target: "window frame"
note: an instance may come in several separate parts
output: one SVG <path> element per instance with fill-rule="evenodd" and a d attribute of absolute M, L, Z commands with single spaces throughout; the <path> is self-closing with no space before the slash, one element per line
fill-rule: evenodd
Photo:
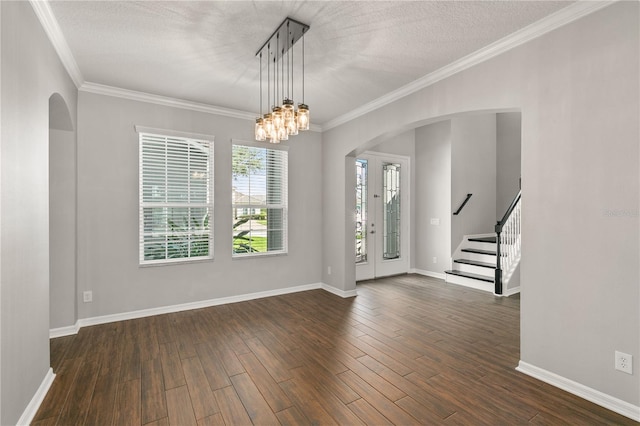
<path fill-rule="evenodd" d="M 232 197 L 231 201 L 232 223 L 232 241 L 235 237 L 235 230 L 233 227 L 236 222 L 235 214 L 236 210 L 245 208 L 250 209 L 260 208 L 261 209 L 269 209 L 271 205 L 273 209 L 282 209 L 282 235 L 283 245 L 282 249 L 274 250 L 269 250 L 262 252 L 254 252 L 238 253 L 234 252 L 234 245 L 233 240 L 231 249 L 232 259 L 243 259 L 270 256 L 288 256 L 289 238 L 288 228 L 289 220 L 289 195 L 288 191 L 289 185 L 289 157 L 288 153 L 289 147 L 285 144 L 270 145 L 262 143 L 233 139 L 231 146 L 231 154 L 232 170 L 231 189 Z M 240 146 L 268 151 L 279 151 L 284 152 L 284 160 L 282 163 L 280 180 L 283 184 L 280 189 L 284 197 L 283 203 L 273 204 L 267 202 L 265 194 L 265 204 L 238 204 L 234 203 L 234 175 L 233 166 L 234 146 Z"/>
<path fill-rule="evenodd" d="M 135 129 L 138 134 L 139 168 L 138 172 L 139 186 L 138 208 L 139 212 L 138 247 L 138 263 L 140 267 L 172 265 L 190 263 L 212 261 L 214 256 L 214 136 L 185 132 L 145 127 L 136 125 Z M 169 140 L 178 141 L 186 145 L 193 144 L 207 144 L 207 158 L 206 162 L 208 169 L 206 197 L 206 202 L 177 202 L 165 200 L 161 202 L 144 201 L 144 137 L 151 139 L 164 139 L 165 148 Z M 150 234 L 145 232 L 145 208 L 162 208 L 166 209 L 177 208 L 202 208 L 208 210 L 208 221 L 206 230 L 208 247 L 208 254 L 204 256 L 192 256 L 173 258 L 167 258 L 169 230 L 165 228 L 165 257 L 161 259 L 145 259 L 145 240 Z M 203 229 L 190 229 L 179 233 L 181 235 L 202 235 Z M 187 187 L 191 188 L 191 177 L 189 177 Z M 187 159 L 187 168 L 191 167 L 192 163 Z M 165 169 L 165 180 L 168 174 Z"/>

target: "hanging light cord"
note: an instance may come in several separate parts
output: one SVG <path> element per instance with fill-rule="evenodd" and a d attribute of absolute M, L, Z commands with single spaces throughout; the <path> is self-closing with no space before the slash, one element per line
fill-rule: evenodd
<path fill-rule="evenodd" d="M 259 106 L 260 114 L 260 118 L 262 118 L 263 113 L 262 115 L 263 95 L 263 91 L 262 80 L 263 82 L 262 73 L 262 52 L 260 52 L 260 86 Z"/>
<path fill-rule="evenodd" d="M 302 102 L 304 105 L 305 101 L 305 39 L 304 32 L 303 30 L 302 41 Z"/>

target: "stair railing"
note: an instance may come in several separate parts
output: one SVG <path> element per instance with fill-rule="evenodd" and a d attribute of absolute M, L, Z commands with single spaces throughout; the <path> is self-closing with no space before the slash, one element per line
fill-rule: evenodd
<path fill-rule="evenodd" d="M 521 244 L 521 190 L 513 200 L 503 217 L 495 226 L 496 238 L 496 254 L 497 258 L 496 262 L 495 279 L 495 294 L 499 295 L 503 294 L 503 270 L 512 273 L 520 254 Z"/>
<path fill-rule="evenodd" d="M 454 215 L 458 215 L 462 210 L 469 200 L 473 194 L 469 193 L 468 193 L 466 197 L 459 207 L 453 214 Z"/>

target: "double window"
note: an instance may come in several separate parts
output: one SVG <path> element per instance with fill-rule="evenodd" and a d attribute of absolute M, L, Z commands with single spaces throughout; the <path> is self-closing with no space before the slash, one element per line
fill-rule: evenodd
<path fill-rule="evenodd" d="M 271 148 L 255 145 L 234 143 L 232 147 L 232 174 L 233 256 L 238 257 L 252 255 L 286 253 L 287 249 L 287 200 L 288 178 L 287 171 L 288 153 L 284 147 Z"/>
<path fill-rule="evenodd" d="M 172 137 L 147 133 L 139 133 L 140 162 L 139 197 L 140 195 L 139 256 L 140 264 L 152 264 L 212 258 L 213 252 L 212 236 L 213 208 L 212 186 L 213 180 L 213 142 L 181 137 Z"/>
<path fill-rule="evenodd" d="M 161 264 L 213 258 L 213 140 L 169 136 L 139 130 L 139 261 L 141 265 L 152 264 Z M 234 142 L 232 146 L 232 252 L 235 257 L 287 253 L 288 155 L 286 147 L 268 148 L 258 145 Z"/>

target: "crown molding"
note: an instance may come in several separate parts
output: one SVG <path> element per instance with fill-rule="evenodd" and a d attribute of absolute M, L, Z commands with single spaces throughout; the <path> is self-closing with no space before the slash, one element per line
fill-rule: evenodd
<path fill-rule="evenodd" d="M 310 124 L 310 131 L 321 132 L 329 130 L 412 94 L 453 75 L 490 59 L 538 37 L 612 4 L 617 1 L 603 0 L 594 1 L 580 0 L 564 8 L 475 52 L 361 106 L 343 115 L 319 125 Z M 61 61 L 77 88 L 82 91 L 134 100 L 247 120 L 255 120 L 255 113 L 230 109 L 173 98 L 93 83 L 85 81 L 47 0 L 29 0 L 42 26 L 49 38 Z"/>
<path fill-rule="evenodd" d="M 64 67 L 77 88 L 79 88 L 84 82 L 83 76 L 74 58 L 58 23 L 51 9 L 48 1 L 44 0 L 29 0 L 32 7 L 41 24 L 59 57 Z"/>
<path fill-rule="evenodd" d="M 232 118 L 255 121 L 256 117 L 255 113 L 232 109 L 214 106 L 213 105 L 188 101 L 176 98 L 163 96 L 121 88 L 89 82 L 85 82 L 79 89 L 79 91 L 121 98 L 131 100 L 150 103 L 158 105 L 184 109 L 218 115 Z M 310 130 L 318 132 L 321 131 L 321 126 L 311 124 Z"/>
<path fill-rule="evenodd" d="M 193 102 L 180 99 L 131 90 L 96 83 L 86 82 L 78 89 L 80 91 L 109 96 L 155 104 L 165 106 L 215 114 L 238 119 L 255 120 L 255 114 L 243 111 L 218 107 L 202 103 Z"/>
<path fill-rule="evenodd" d="M 477 65 L 547 33 L 570 23 L 582 17 L 597 11 L 616 2 L 604 0 L 594 1 L 580 0 L 568 6 L 503 38 L 414 81 L 398 89 L 388 93 L 345 114 L 322 124 L 321 130 L 326 131 L 346 123 L 359 117 L 405 97 L 473 66 Z"/>

